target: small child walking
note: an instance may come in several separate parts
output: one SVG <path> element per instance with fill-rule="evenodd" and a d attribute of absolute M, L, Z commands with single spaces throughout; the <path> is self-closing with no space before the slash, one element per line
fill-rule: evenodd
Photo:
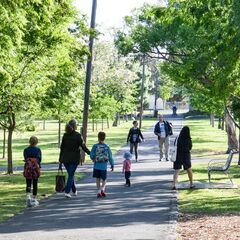
<path fill-rule="evenodd" d="M 107 175 L 107 170 L 108 162 L 111 166 L 111 169 L 113 172 L 114 168 L 114 161 L 112 157 L 112 153 L 110 147 L 106 144 L 104 143 L 106 136 L 105 132 L 99 132 L 98 135 L 98 143 L 93 145 L 90 155 L 90 157 L 94 163 L 93 170 L 93 177 L 96 178 L 97 195 L 98 199 L 106 196 L 106 190 L 105 192 Z"/>
<path fill-rule="evenodd" d="M 130 187 L 131 185 L 130 181 L 131 173 L 131 164 L 132 154 L 129 152 L 125 152 L 123 157 L 124 157 L 122 172 L 122 173 L 126 173 L 125 174 L 126 183 L 125 186 Z"/>
<path fill-rule="evenodd" d="M 38 143 L 38 138 L 34 136 L 31 136 L 29 140 L 29 146 L 23 150 L 25 151 L 23 152 L 25 165 L 24 166 L 24 176 L 26 179 L 26 206 L 29 207 L 33 207 L 39 205 L 39 203 L 36 197 L 37 197 L 38 185 L 38 179 L 40 175 L 41 161 L 42 156 L 40 148 L 36 147 Z M 33 189 L 32 198 L 31 197 L 31 185 L 33 185 Z"/>

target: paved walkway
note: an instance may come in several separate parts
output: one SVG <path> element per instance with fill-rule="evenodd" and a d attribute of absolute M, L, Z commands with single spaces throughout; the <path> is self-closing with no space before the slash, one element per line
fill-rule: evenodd
<path fill-rule="evenodd" d="M 0 225 L 0 240 L 45 240 L 45 239 L 58 240 L 68 239 L 81 240 L 169 240 L 176 239 L 177 197 L 175 192 L 171 190 L 172 177 L 173 171 L 171 162 L 158 162 L 159 158 L 158 143 L 152 129 L 144 133 L 146 141 L 140 147 L 140 158 L 138 163 L 133 162 L 132 168 L 133 172 L 131 180 L 132 186 L 129 188 L 124 187 L 124 175 L 121 173 L 123 152 L 129 148 L 127 146 L 123 147 L 115 157 L 116 161 L 115 171 L 108 174 L 107 197 L 103 199 L 96 199 L 96 189 L 94 180 L 91 176 L 91 166 L 85 165 L 86 177 L 77 185 L 79 195 L 70 199 L 66 199 L 61 195 L 54 195 L 48 199 L 42 200 L 39 206 L 33 209 L 27 209 L 22 213 Z M 175 128 L 174 131 L 175 134 L 179 131 L 182 125 L 181 119 L 175 118 L 172 122 Z"/>

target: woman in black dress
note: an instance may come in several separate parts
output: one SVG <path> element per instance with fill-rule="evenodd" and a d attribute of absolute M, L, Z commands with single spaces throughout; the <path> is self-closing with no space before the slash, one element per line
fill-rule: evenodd
<path fill-rule="evenodd" d="M 173 167 L 175 171 L 174 173 L 173 182 L 173 190 L 176 190 L 176 184 L 180 170 L 183 167 L 187 171 L 190 183 L 190 188 L 194 188 L 195 187 L 193 184 L 193 177 L 191 165 L 191 156 L 190 152 L 192 148 L 192 143 L 190 135 L 190 130 L 188 126 L 184 126 L 181 131 L 178 138 L 177 147 L 177 153 L 176 160 L 174 163 Z"/>
<path fill-rule="evenodd" d="M 135 159 L 137 163 L 138 157 L 138 144 L 144 140 L 144 138 L 141 132 L 140 128 L 138 128 L 138 123 L 135 119 L 133 122 L 133 126 L 129 131 L 129 133 L 127 139 L 127 143 L 130 142 L 130 153 L 133 154 L 133 148 L 135 152 Z"/>

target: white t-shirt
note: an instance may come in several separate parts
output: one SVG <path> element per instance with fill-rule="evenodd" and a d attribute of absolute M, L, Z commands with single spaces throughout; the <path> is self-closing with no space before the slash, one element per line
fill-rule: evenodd
<path fill-rule="evenodd" d="M 165 138 L 166 137 L 166 133 L 165 129 L 164 122 L 160 123 L 162 122 L 159 122 L 160 130 L 160 136 L 161 138 Z"/>

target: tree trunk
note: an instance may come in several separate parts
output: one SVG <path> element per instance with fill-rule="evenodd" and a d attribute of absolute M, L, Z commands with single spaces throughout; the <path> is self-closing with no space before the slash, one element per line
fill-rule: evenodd
<path fill-rule="evenodd" d="M 237 151 L 238 149 L 238 142 L 236 134 L 236 128 L 234 123 L 230 117 L 229 114 L 226 114 L 226 119 L 225 117 L 226 125 L 226 129 L 228 137 L 228 147 L 227 152 L 231 152 L 229 151 L 233 150 Z"/>
<path fill-rule="evenodd" d="M 239 148 L 239 152 L 238 156 L 239 154 L 238 159 L 238 165 L 240 165 L 240 150 Z M 238 138 L 239 142 L 239 146 L 240 144 L 240 128 L 238 129 L 239 131 L 239 140 Z M 240 119 L 239 121 L 239 126 L 240 124 Z"/>
<path fill-rule="evenodd" d="M 102 117 L 102 132 L 104 127 L 104 121 Z"/>
<path fill-rule="evenodd" d="M 58 148 L 60 148 L 61 142 L 61 119 L 59 116 L 58 123 Z"/>
<path fill-rule="evenodd" d="M 222 124 L 221 129 L 224 130 L 225 120 L 224 122 L 224 117 L 222 117 Z"/>
<path fill-rule="evenodd" d="M 107 117 L 107 127 L 109 130 L 110 125 L 109 127 L 109 119 Z"/>
<path fill-rule="evenodd" d="M 10 174 L 14 173 L 13 172 L 13 166 L 12 151 L 12 140 L 13 130 L 14 129 L 10 128 L 8 130 L 8 146 L 7 150 L 8 149 L 7 153 L 8 157 L 8 169 L 7 173 Z"/>
<path fill-rule="evenodd" d="M 116 113 L 114 121 L 112 125 L 114 128 L 114 126 L 118 126 L 119 118 L 119 113 Z"/>
<path fill-rule="evenodd" d="M 240 165 L 240 146 L 239 148 L 240 142 L 240 127 L 238 130 L 238 144 L 239 142 L 238 149 L 238 165 Z M 239 121 L 239 126 L 240 124 L 240 119 Z"/>
<path fill-rule="evenodd" d="M 4 127 L 3 132 L 3 153 L 2 158 L 5 159 L 6 155 L 6 130 Z"/>
<path fill-rule="evenodd" d="M 94 119 L 92 119 L 92 129 L 93 133 L 95 129 L 94 123 Z"/>
<path fill-rule="evenodd" d="M 219 116 L 218 121 L 218 129 L 221 129 L 221 120 L 222 120 Z"/>
<path fill-rule="evenodd" d="M 98 131 L 98 120 L 96 118 L 96 131 Z"/>
<path fill-rule="evenodd" d="M 212 114 L 210 115 L 211 121 L 211 126 L 214 127 L 214 114 Z"/>

